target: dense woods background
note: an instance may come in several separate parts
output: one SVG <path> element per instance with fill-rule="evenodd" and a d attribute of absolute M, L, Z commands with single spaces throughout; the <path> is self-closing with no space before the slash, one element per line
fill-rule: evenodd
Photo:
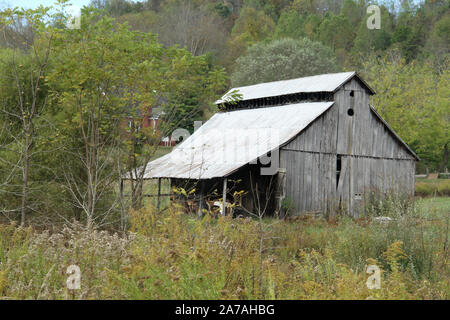
<path fill-rule="evenodd" d="M 159 139 L 178 127 L 193 130 L 193 120 L 206 120 L 216 111 L 212 102 L 230 87 L 330 72 L 357 70 L 376 91 L 372 104 L 422 159 L 417 167 L 419 172 L 446 171 L 450 162 L 449 105 L 449 70 L 450 0 L 402 1 L 328 0 L 154 0 L 142 1 L 112 0 L 93 0 L 90 6 L 82 9 L 80 29 L 65 28 L 67 17 L 62 13 L 67 1 L 60 0 L 52 10 L 41 7 L 35 10 L 3 9 L 0 18 L 0 209 L 3 218 L 24 222 L 29 218 L 40 225 L 57 220 L 64 222 L 75 218 L 96 225 L 119 225 L 129 205 L 139 209 L 142 203 L 142 179 L 132 186 L 130 200 L 118 196 L 118 176 L 145 163 L 157 153 Z M 158 132 L 140 127 L 140 119 L 149 106 L 164 108 L 165 121 Z M 367 6 L 377 4 L 381 11 L 381 29 L 367 29 Z"/>

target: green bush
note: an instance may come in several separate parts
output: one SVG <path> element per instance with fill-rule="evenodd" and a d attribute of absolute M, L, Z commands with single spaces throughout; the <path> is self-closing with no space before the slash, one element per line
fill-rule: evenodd
<path fill-rule="evenodd" d="M 450 179 L 439 179 L 437 180 L 424 180 L 416 182 L 415 187 L 415 195 L 423 197 L 434 196 L 450 196 Z"/>
<path fill-rule="evenodd" d="M 446 180 L 441 181 L 438 183 L 437 190 L 438 195 L 443 196 L 450 196 L 450 179 L 446 179 Z"/>
<path fill-rule="evenodd" d="M 436 194 L 437 190 L 436 184 L 427 182 L 416 182 L 415 187 L 415 195 L 424 197 L 431 196 L 435 194 Z"/>

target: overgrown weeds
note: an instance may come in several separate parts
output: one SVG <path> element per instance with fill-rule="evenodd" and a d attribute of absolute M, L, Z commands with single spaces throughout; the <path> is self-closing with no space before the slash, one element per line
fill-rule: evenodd
<path fill-rule="evenodd" d="M 175 206 L 161 215 L 150 208 L 132 212 L 130 218 L 131 228 L 126 238 L 99 230 L 91 232 L 76 224 L 53 234 L 18 228 L 14 225 L 0 226 L 0 298 L 28 299 L 207 299 L 448 299 L 450 290 L 449 282 L 448 245 L 449 221 L 448 212 L 441 210 L 433 211 L 426 205 L 419 203 L 402 215 L 393 214 L 391 221 L 380 221 L 367 217 L 355 220 L 343 216 L 333 223 L 320 219 L 275 222 L 265 218 L 264 223 L 270 224 L 270 236 L 264 240 L 262 261 L 260 259 L 259 222 L 249 218 L 220 217 L 216 219 L 206 215 L 201 219 L 183 213 Z M 66 268 L 73 263 L 81 268 L 81 289 L 73 291 L 66 289 Z M 377 265 L 381 271 L 381 289 L 371 289 L 366 286 L 368 265 Z"/>

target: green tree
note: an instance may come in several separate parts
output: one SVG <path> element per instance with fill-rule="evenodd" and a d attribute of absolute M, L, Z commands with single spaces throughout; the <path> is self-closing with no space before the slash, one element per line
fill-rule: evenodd
<path fill-rule="evenodd" d="M 274 21 L 263 12 L 253 8 L 247 7 L 242 9 L 239 17 L 236 21 L 232 31 L 232 37 L 241 39 L 243 41 L 248 45 L 252 44 L 256 42 L 261 41 L 267 38 L 272 33 L 274 28 Z"/>
<path fill-rule="evenodd" d="M 365 1 L 345 0 L 342 8 L 340 14 L 346 17 L 352 26 L 356 26 L 360 24 L 366 14 L 366 9 L 367 7 Z"/>
<path fill-rule="evenodd" d="M 13 29 L 18 30 L 23 24 L 28 25 L 31 32 L 21 33 L 9 33 L 10 36 L 21 35 L 20 43 L 12 39 L 6 41 L 13 48 L 3 52 L 0 68 L 3 72 L 0 77 L 0 84 L 2 89 L 0 95 L 0 114 L 4 130 L 0 133 L 3 137 L 5 145 L 0 145 L 0 152 L 4 152 L 0 170 L 8 172 L 2 186 L 7 189 L 0 190 L 1 193 L 5 192 L 20 198 L 20 207 L 5 209 L 10 212 L 20 212 L 21 225 L 24 225 L 30 212 L 36 209 L 36 204 L 32 200 L 37 191 L 36 186 L 32 182 L 32 175 L 35 168 L 36 146 L 39 134 L 39 123 L 47 103 L 45 80 L 49 67 L 49 62 L 54 42 L 60 31 L 49 24 L 56 15 L 50 13 L 49 8 L 40 7 L 34 10 L 29 10 L 14 8 L 0 12 L 0 28 L 4 30 Z M 17 170 L 20 171 L 21 181 L 12 184 L 15 191 L 8 190 Z M 58 7 L 64 6 L 64 1 L 60 1 Z"/>
<path fill-rule="evenodd" d="M 449 56 L 450 40 L 450 12 L 441 18 L 434 24 L 433 28 L 430 32 L 430 36 L 429 36 L 424 49 L 429 56 L 430 56 L 434 63 L 438 72 L 444 72 L 445 68 L 448 63 Z"/>
<path fill-rule="evenodd" d="M 329 14 L 321 23 L 318 32 L 320 41 L 335 50 L 339 50 L 339 49 L 347 51 L 352 47 L 354 36 L 354 28 L 346 17 L 341 15 L 337 15 Z"/>
<path fill-rule="evenodd" d="M 364 59 L 364 77 L 373 87 L 377 93 L 373 98 L 373 105 L 394 129 L 417 153 L 423 160 L 420 165 L 435 170 L 448 166 L 449 131 L 450 115 L 449 111 L 450 99 L 448 88 L 449 75 L 448 70 L 442 74 L 436 74 L 429 65 L 417 62 L 409 63 L 399 54 L 391 53 L 391 55 L 380 58 L 373 57 Z"/>
<path fill-rule="evenodd" d="M 335 72 L 340 69 L 337 63 L 334 55 L 330 49 L 317 42 L 312 41 L 306 38 L 298 40 L 289 39 L 275 40 L 267 44 L 259 43 L 249 48 L 247 54 L 239 58 L 234 72 L 231 77 L 233 86 L 238 86 L 249 85 L 261 82 L 265 82 L 288 79 L 306 76 L 323 73 Z"/>
<path fill-rule="evenodd" d="M 393 16 L 389 12 L 386 7 L 382 6 L 380 7 L 381 13 L 381 29 L 368 29 L 366 22 L 369 15 L 364 15 L 364 19 L 362 19 L 359 25 L 354 41 L 354 45 L 352 51 L 353 56 L 370 56 L 374 52 L 380 53 L 386 51 L 390 46 L 392 41 L 393 23 Z"/>
<path fill-rule="evenodd" d="M 417 7 L 410 1 L 403 1 L 396 22 L 395 29 L 393 30 L 392 41 L 401 51 L 407 62 L 411 61 L 418 56 L 421 50 L 420 49 L 425 43 L 426 26 L 419 20 L 420 16 L 417 15 Z"/>
<path fill-rule="evenodd" d="M 61 107 L 63 143 L 66 151 L 64 176 L 66 189 L 72 196 L 74 204 L 80 209 L 88 226 L 110 222 L 120 211 L 123 215 L 117 193 L 113 187 L 121 172 L 134 170 L 136 181 L 132 185 L 132 207 L 139 207 L 142 199 L 142 181 L 146 164 L 158 146 L 162 135 L 169 134 L 171 128 L 191 122 L 196 116 L 201 118 L 203 110 L 214 97 L 212 90 L 222 89 L 218 83 L 223 80 L 223 70 L 211 70 L 204 57 L 196 57 L 186 50 L 175 47 L 165 48 L 157 42 L 155 35 L 130 30 L 126 24 L 116 24 L 113 18 L 102 17 L 95 11 L 84 9 L 81 29 L 68 30 L 57 43 L 54 67 L 49 78 L 55 104 Z M 149 106 L 154 106 L 158 103 L 165 113 L 165 123 L 161 124 L 158 132 L 143 128 L 139 114 L 146 114 Z M 125 134 L 124 119 L 132 119 L 131 127 Z"/>
<path fill-rule="evenodd" d="M 224 30 L 224 21 L 221 17 L 217 15 L 213 8 L 201 1 L 176 0 L 178 1 L 169 2 L 163 6 L 163 10 L 159 13 L 158 23 L 153 30 L 158 36 L 160 42 L 167 46 L 179 45 L 181 47 L 185 48 L 195 55 L 202 55 L 208 53 L 213 53 L 216 57 L 221 54 L 226 41 L 226 36 Z"/>
<path fill-rule="evenodd" d="M 303 29 L 305 22 L 305 17 L 301 15 L 295 10 L 286 10 L 288 11 L 283 11 L 277 23 L 274 34 L 274 38 L 281 38 L 286 37 L 296 39 L 300 38 L 305 36 L 305 33 Z"/>

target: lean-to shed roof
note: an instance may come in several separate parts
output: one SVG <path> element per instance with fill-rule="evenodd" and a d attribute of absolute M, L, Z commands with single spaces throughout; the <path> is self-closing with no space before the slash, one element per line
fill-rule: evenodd
<path fill-rule="evenodd" d="M 301 103 L 267 108 L 249 109 L 216 114 L 181 144 L 174 148 L 172 152 L 147 164 L 144 179 L 162 178 L 207 179 L 226 176 L 238 169 L 286 143 L 298 134 L 312 122 L 333 105 L 333 102 L 316 102 L 312 103 Z"/>
<path fill-rule="evenodd" d="M 325 74 L 306 77 L 294 79 L 263 83 L 248 86 L 233 88 L 228 91 L 223 97 L 214 103 L 219 104 L 229 101 L 230 93 L 235 91 L 242 95 L 240 101 L 286 95 L 300 93 L 329 92 L 335 92 L 345 83 L 355 76 L 362 82 L 372 95 L 375 92 L 360 78 L 356 72 L 352 71 L 353 72 L 346 72 L 329 74 Z"/>

